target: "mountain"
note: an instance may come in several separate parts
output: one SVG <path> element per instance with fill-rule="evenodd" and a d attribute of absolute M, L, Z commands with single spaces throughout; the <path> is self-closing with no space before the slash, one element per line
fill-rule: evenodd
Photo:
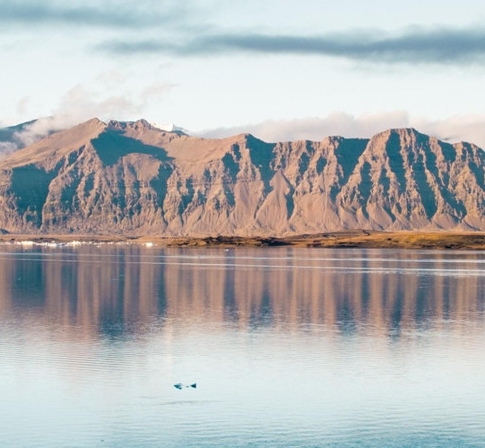
<path fill-rule="evenodd" d="M 192 236 L 225 235 L 254 236 L 275 236 L 355 229 L 379 230 L 432 229 L 485 230 L 485 152 L 470 143 L 448 144 L 410 129 L 393 129 L 380 133 L 369 139 L 347 139 L 340 137 L 328 137 L 319 142 L 306 141 L 266 143 L 249 134 L 242 134 L 224 139 L 200 139 L 178 132 L 163 131 L 145 121 L 104 123 L 96 118 L 70 129 L 56 133 L 0 160 L 0 230 L 13 233 L 70 233 L 137 236 L 141 235 Z"/>
<path fill-rule="evenodd" d="M 0 157 L 7 155 L 15 151 L 24 145 L 19 138 L 19 135 L 35 123 L 35 120 L 23 123 L 13 126 L 6 127 L 4 128 L 0 128 Z"/>
<path fill-rule="evenodd" d="M 55 117 L 44 117 L 39 119 L 33 120 L 12 126 L 3 128 L 0 128 L 0 158 L 6 157 L 5 156 L 39 140 L 46 136 L 51 134 L 64 128 L 61 123 L 57 123 Z"/>
<path fill-rule="evenodd" d="M 26 122 L 19 124 L 3 128 L 0 128 L 0 142 L 10 142 L 14 141 L 15 138 L 15 134 L 23 131 L 30 126 L 35 123 L 36 119 L 31 121 Z"/>

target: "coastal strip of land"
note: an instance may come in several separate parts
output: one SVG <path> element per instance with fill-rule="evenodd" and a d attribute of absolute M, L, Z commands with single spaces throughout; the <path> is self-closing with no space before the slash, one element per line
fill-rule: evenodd
<path fill-rule="evenodd" d="M 174 247 L 209 247 L 213 246 L 228 247 L 248 246 L 253 247 L 267 247 L 284 246 L 307 247 L 348 248 L 379 248 L 424 249 L 473 250 L 485 250 L 485 232 L 455 232 L 441 231 L 419 232 L 410 231 L 390 232 L 380 232 L 361 230 L 354 231 L 330 232 L 316 234 L 294 235 L 281 237 L 263 236 L 246 237 L 232 236 L 186 237 L 174 237 L 152 236 L 134 237 L 95 235 L 56 235 L 34 234 L 27 235 L 9 234 L 0 235 L 0 244 L 70 245 L 83 244 L 139 244 L 147 246 Z"/>

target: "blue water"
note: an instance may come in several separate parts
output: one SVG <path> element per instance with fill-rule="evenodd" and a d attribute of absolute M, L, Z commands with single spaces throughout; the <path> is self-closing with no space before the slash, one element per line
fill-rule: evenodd
<path fill-rule="evenodd" d="M 0 245 L 0 446 L 17 447 L 484 447 L 485 439 L 485 253 L 477 252 L 269 248 L 205 249 L 162 249 L 122 245 L 63 247 Z M 197 387 L 178 390 L 172 384 L 197 382 Z"/>

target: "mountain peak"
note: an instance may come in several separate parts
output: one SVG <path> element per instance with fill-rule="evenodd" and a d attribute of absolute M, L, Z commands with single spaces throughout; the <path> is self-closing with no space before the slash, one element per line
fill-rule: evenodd
<path fill-rule="evenodd" d="M 412 127 L 405 127 L 401 128 L 393 128 L 387 129 L 376 134 L 371 138 L 373 138 L 388 137 L 392 135 L 396 135 L 400 137 L 406 138 L 415 137 L 421 135 L 425 135 L 423 134 L 422 134 L 414 128 Z"/>
<path fill-rule="evenodd" d="M 124 121 L 110 120 L 108 124 L 108 128 L 111 129 L 124 131 L 129 129 L 137 131 L 157 129 L 145 119 L 140 119 L 136 121 Z"/>
<path fill-rule="evenodd" d="M 100 118 L 94 117 L 82 123 L 79 124 L 83 125 L 81 124 L 92 125 L 106 125 L 106 123 L 99 119 Z"/>
<path fill-rule="evenodd" d="M 169 124 L 160 125 L 156 124 L 154 124 L 155 128 L 156 128 L 163 131 L 173 133 L 180 135 L 189 135 L 189 133 L 185 128 L 178 126 L 173 123 L 169 123 Z"/>
<path fill-rule="evenodd" d="M 188 135 L 188 133 L 185 129 L 174 124 L 163 125 L 159 125 L 149 122 L 145 119 L 141 119 L 134 121 L 123 121 L 111 120 L 108 124 L 108 128 L 121 131 L 135 131 L 135 132 L 156 130 L 168 132 L 180 135 Z"/>

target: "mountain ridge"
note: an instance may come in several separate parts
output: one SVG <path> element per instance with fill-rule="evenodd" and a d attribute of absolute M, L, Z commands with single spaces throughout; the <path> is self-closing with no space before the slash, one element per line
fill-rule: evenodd
<path fill-rule="evenodd" d="M 365 139 L 330 136 L 318 142 L 306 140 L 268 143 L 246 133 L 222 139 L 203 139 L 176 132 L 164 131 L 142 119 L 134 122 L 102 121 L 95 118 L 67 130 L 55 133 L 0 160 L 0 229 L 12 233 L 80 233 L 87 234 L 193 236 L 278 236 L 358 229 L 377 230 L 485 230 L 485 153 L 476 145 L 464 142 L 450 144 L 408 128 L 389 129 Z"/>

